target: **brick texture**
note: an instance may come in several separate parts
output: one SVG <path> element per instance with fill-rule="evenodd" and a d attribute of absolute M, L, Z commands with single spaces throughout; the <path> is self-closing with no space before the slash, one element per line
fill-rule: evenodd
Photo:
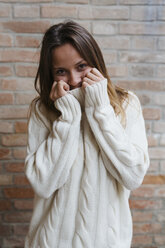
<path fill-rule="evenodd" d="M 33 198 L 34 194 L 24 174 L 24 159 L 26 155 L 28 106 L 36 94 L 33 87 L 39 56 L 39 51 L 43 32 L 51 25 L 70 18 L 78 22 L 92 33 L 102 50 L 109 73 L 114 83 L 124 88 L 134 91 L 138 96 L 142 105 L 149 146 L 149 152 L 151 161 L 149 169 L 141 187 L 133 191 L 130 198 L 130 205 L 134 222 L 134 227 L 132 248 L 165 248 L 165 203 L 164 199 L 165 193 L 165 112 L 165 22 L 165 0 L 159 0 L 64 0 L 60 1 L 52 0 L 3 0 L 0 6 L 0 118 L 0 221 L 0 248 L 23 247 L 24 239 L 27 232 L 33 206 Z"/>

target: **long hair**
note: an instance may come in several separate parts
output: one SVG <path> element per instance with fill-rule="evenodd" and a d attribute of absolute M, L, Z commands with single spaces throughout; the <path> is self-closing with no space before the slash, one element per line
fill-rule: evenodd
<path fill-rule="evenodd" d="M 84 60 L 86 60 L 89 66 L 97 68 L 108 81 L 107 91 L 110 99 L 111 104 L 113 107 L 116 115 L 120 114 L 123 122 L 125 118 L 125 112 L 122 106 L 123 101 L 127 98 L 128 94 L 126 91 L 114 85 L 111 81 L 107 71 L 101 50 L 92 36 L 88 31 L 77 23 L 72 21 L 67 22 L 61 23 L 52 26 L 48 29 L 44 35 L 41 49 L 39 65 L 35 79 L 35 88 L 39 95 L 38 99 L 50 110 L 55 110 L 53 101 L 49 97 L 53 82 L 54 82 L 53 75 L 52 53 L 53 49 L 62 45 L 69 43 L 77 50 Z"/>

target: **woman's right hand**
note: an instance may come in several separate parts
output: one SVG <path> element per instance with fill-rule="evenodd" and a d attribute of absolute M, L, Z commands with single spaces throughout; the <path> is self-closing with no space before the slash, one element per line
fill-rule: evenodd
<path fill-rule="evenodd" d="M 52 86 L 51 90 L 50 95 L 49 94 L 51 100 L 54 101 L 55 101 L 59 98 L 66 95 L 68 93 L 66 92 L 70 90 L 70 89 L 69 85 L 65 82 L 62 80 L 61 80 L 57 82 L 55 81 Z"/>

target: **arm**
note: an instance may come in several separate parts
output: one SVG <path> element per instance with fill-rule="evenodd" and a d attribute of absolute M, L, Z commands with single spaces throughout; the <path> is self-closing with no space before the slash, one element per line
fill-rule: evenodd
<path fill-rule="evenodd" d="M 133 95 L 131 96 L 132 100 L 131 99 L 129 103 L 126 112 L 127 125 L 125 129 L 123 128 L 115 114 L 112 106 L 111 106 L 107 92 L 107 80 L 105 79 L 100 82 L 94 84 L 85 88 L 85 109 L 88 121 L 101 151 L 101 153 L 105 166 L 111 175 L 123 185 L 127 188 L 131 190 L 139 186 L 142 182 L 147 169 L 149 165 L 148 150 L 143 116 L 142 115 L 141 107 L 138 99 Z"/>
<path fill-rule="evenodd" d="M 46 127 L 44 123 L 46 123 L 45 117 L 36 106 L 36 110 L 39 114 L 42 120 L 38 120 L 33 110 L 30 118 L 28 128 L 28 141 L 27 156 L 25 162 L 25 171 L 26 175 L 32 186 L 35 192 L 43 198 L 47 198 L 57 190 L 65 184 L 68 178 L 70 170 L 72 166 L 77 153 L 78 148 L 79 132 L 80 128 L 81 110 L 78 102 L 72 95 L 68 94 L 56 100 L 55 103 L 56 108 L 62 113 L 53 123 L 50 131 Z"/>

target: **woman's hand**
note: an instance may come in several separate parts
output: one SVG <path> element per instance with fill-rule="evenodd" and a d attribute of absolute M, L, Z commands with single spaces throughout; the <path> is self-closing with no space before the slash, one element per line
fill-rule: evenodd
<path fill-rule="evenodd" d="M 57 82 L 56 81 L 53 83 L 51 91 L 49 97 L 50 95 L 50 99 L 53 101 L 55 101 L 59 98 L 66 95 L 70 88 L 69 85 L 62 80 L 61 80 Z"/>
<path fill-rule="evenodd" d="M 82 87 L 85 88 L 88 86 L 100 81 L 104 79 L 103 75 L 95 68 L 92 68 L 90 72 L 87 73 L 83 80 Z"/>

